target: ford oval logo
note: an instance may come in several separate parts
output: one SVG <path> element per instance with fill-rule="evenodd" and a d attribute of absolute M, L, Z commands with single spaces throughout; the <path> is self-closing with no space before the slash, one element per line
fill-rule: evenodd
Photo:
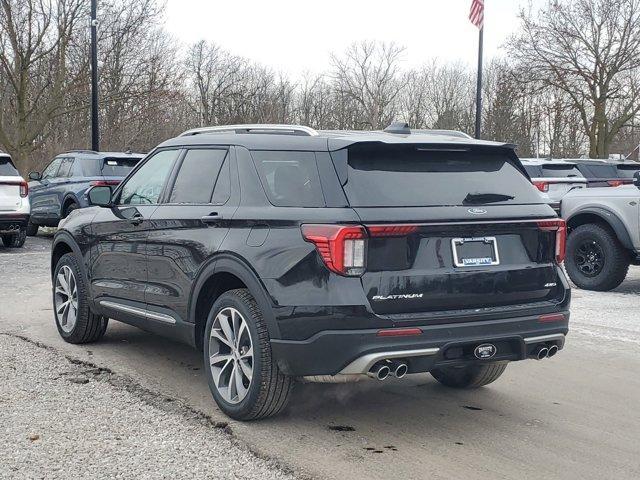
<path fill-rule="evenodd" d="M 467 210 L 470 214 L 477 215 L 483 215 L 487 213 L 487 210 L 480 208 L 470 208 Z"/>
<path fill-rule="evenodd" d="M 487 343 L 479 345 L 475 348 L 474 353 L 475 357 L 483 360 L 492 358 L 496 354 L 497 350 L 496 346 L 492 344 Z"/>

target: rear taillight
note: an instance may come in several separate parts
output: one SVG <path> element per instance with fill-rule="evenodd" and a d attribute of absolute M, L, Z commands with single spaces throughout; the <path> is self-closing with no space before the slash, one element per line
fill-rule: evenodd
<path fill-rule="evenodd" d="M 115 186 L 119 185 L 120 181 L 116 180 L 97 180 L 99 181 L 94 181 L 90 182 L 91 187 L 92 186 Z"/>
<path fill-rule="evenodd" d="M 555 255 L 557 263 L 560 264 L 564 261 L 565 257 L 567 232 L 566 223 L 563 219 L 556 219 L 552 220 L 546 220 L 538 221 L 537 224 L 540 229 L 544 231 L 556 231 L 556 250 Z"/>
<path fill-rule="evenodd" d="M 341 275 L 350 276 L 357 276 L 364 273 L 365 267 L 366 232 L 363 226 L 351 226 L 329 225 L 308 224 L 301 227 L 302 235 L 305 240 L 314 244 L 323 261 L 329 270 Z"/>
<path fill-rule="evenodd" d="M 625 182 L 621 180 L 608 180 L 607 183 L 609 186 L 616 187 L 624 185 Z"/>
<path fill-rule="evenodd" d="M 20 195 L 22 198 L 26 198 L 28 195 L 28 184 L 26 181 L 22 181 L 19 185 L 20 189 Z"/>
<path fill-rule="evenodd" d="M 532 181 L 533 185 L 541 192 L 548 192 L 549 190 L 549 183 L 544 181 Z"/>

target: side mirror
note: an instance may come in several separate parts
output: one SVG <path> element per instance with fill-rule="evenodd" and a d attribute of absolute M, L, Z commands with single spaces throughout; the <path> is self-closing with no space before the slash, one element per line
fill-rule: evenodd
<path fill-rule="evenodd" d="M 94 186 L 87 191 L 87 197 L 90 205 L 94 206 L 107 207 L 111 206 L 112 191 L 110 186 Z"/>
<path fill-rule="evenodd" d="M 634 172 L 633 183 L 636 187 L 640 188 L 640 171 Z"/>
<path fill-rule="evenodd" d="M 33 171 L 28 174 L 28 177 L 30 180 L 39 181 L 42 179 L 42 175 L 41 173 L 36 171 Z"/>

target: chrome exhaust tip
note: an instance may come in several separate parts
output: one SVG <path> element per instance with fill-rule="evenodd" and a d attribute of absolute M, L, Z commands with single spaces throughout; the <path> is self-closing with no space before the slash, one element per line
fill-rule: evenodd
<path fill-rule="evenodd" d="M 408 367 L 406 363 L 402 362 L 399 362 L 393 366 L 392 374 L 399 379 L 404 377 L 408 372 Z"/>
<path fill-rule="evenodd" d="M 547 356 L 548 358 L 552 357 L 557 354 L 559 350 L 557 345 L 553 345 L 548 348 Z"/>
<path fill-rule="evenodd" d="M 546 347 L 539 347 L 536 351 L 535 355 L 537 359 L 537 360 L 541 360 L 547 357 L 548 355 L 549 349 Z"/>
<path fill-rule="evenodd" d="M 388 366 L 381 362 L 374 365 L 369 371 L 367 375 L 380 381 L 384 380 L 391 374 L 391 370 Z"/>

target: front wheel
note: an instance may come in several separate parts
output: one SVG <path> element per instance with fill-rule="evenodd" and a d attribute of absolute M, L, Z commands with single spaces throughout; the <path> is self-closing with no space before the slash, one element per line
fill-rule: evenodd
<path fill-rule="evenodd" d="M 107 318 L 94 314 L 90 311 L 88 303 L 88 293 L 87 286 L 76 258 L 72 252 L 62 256 L 55 267 L 53 278 L 53 293 L 54 315 L 58 331 L 62 338 L 69 343 L 78 344 L 94 342 L 102 338 L 106 330 L 108 322 Z"/>
<path fill-rule="evenodd" d="M 8 234 L 2 235 L 2 241 L 5 246 L 9 248 L 21 248 L 24 244 L 27 236 L 26 232 L 26 228 L 21 228 L 17 233 L 13 234 Z"/>
<path fill-rule="evenodd" d="M 565 268 L 570 278 L 579 288 L 598 291 L 607 291 L 615 288 L 620 285 L 627 275 L 630 263 L 630 257 L 628 253 L 612 231 L 598 224 L 585 224 L 577 227 L 570 234 L 567 241 Z"/>
<path fill-rule="evenodd" d="M 237 289 L 226 292 L 219 297 L 211 309 L 205 330 L 204 349 L 204 359 L 209 387 L 216 402 L 221 410 L 230 417 L 239 420 L 251 420 L 269 417 L 280 413 L 286 406 L 293 387 L 293 378 L 282 374 L 272 358 L 268 330 L 261 311 L 255 300 L 247 289 Z"/>
<path fill-rule="evenodd" d="M 435 369 L 430 372 L 433 377 L 440 383 L 449 387 L 461 389 L 469 389 L 481 387 L 491 383 L 498 379 L 503 373 L 508 365 L 505 361 L 501 363 L 493 363 L 481 365 L 474 365 L 459 367 L 446 367 Z"/>

